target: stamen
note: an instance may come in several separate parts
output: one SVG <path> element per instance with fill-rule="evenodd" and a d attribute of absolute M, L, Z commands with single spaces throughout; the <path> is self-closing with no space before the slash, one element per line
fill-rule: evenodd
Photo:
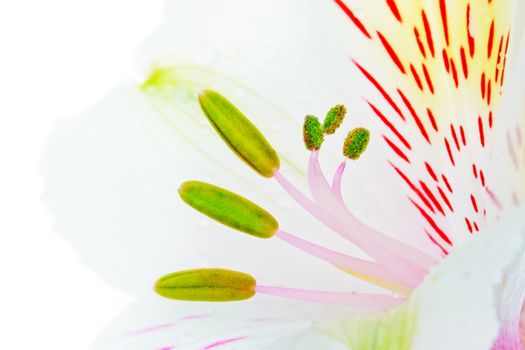
<path fill-rule="evenodd" d="M 221 269 L 196 269 L 173 273 L 160 278 L 155 285 L 155 291 L 160 295 L 166 298 L 177 300 L 194 301 L 221 302 L 245 300 L 251 298 L 255 293 L 256 280 L 249 275 L 239 272 Z"/>
<path fill-rule="evenodd" d="M 274 178 L 281 186 L 286 191 L 306 210 L 326 226 L 358 246 L 372 258 L 381 263 L 397 278 L 410 287 L 416 287 L 420 282 L 425 271 L 420 271 L 406 260 L 398 256 L 394 253 L 377 244 L 373 238 L 362 235 L 362 232 L 357 233 L 354 227 L 350 228 L 342 223 L 324 209 L 320 207 L 303 194 L 277 171 Z"/>
<path fill-rule="evenodd" d="M 257 285 L 254 290 L 258 293 L 299 300 L 327 304 L 331 304 L 350 305 L 362 307 L 377 308 L 392 308 L 402 303 L 405 299 L 401 297 L 395 297 L 386 295 L 362 293 L 350 292 L 337 292 L 315 291 L 299 289 L 295 289 L 278 287 Z"/>
<path fill-rule="evenodd" d="M 279 227 L 277 220 L 269 213 L 254 203 L 234 193 L 219 187 L 199 181 L 189 181 L 182 184 L 179 190 L 179 194 L 183 201 L 198 211 L 211 218 L 225 225 L 245 233 L 261 238 L 269 238 L 273 236 Z"/>
<path fill-rule="evenodd" d="M 382 287 L 403 295 L 409 295 L 410 289 L 403 285 L 401 281 L 395 279 L 390 272 L 378 263 L 360 259 L 330 250 L 307 241 L 279 229 L 274 236 L 304 252 L 335 265 L 345 272 L 348 273 Z"/>
<path fill-rule="evenodd" d="M 346 115 L 347 110 L 344 105 L 337 105 L 331 109 L 327 114 L 324 121 L 323 125 L 324 133 L 330 135 L 334 133 L 339 128 L 343 121 Z"/>
<path fill-rule="evenodd" d="M 368 145 L 370 138 L 370 133 L 367 129 L 363 128 L 357 128 L 349 132 L 344 144 L 343 149 L 343 154 L 347 157 L 353 160 L 357 160 L 366 149 Z"/>
<path fill-rule="evenodd" d="M 250 120 L 230 102 L 224 97 L 218 93 L 210 90 L 204 90 L 199 97 L 199 101 L 202 109 L 212 125 L 223 140 L 237 156 L 261 175 L 268 178 L 272 177 L 275 171 L 279 170 L 280 162 L 278 155 L 263 135 Z"/>
<path fill-rule="evenodd" d="M 342 178 L 346 165 L 346 161 L 343 161 L 339 166 L 334 176 L 332 183 L 332 190 L 337 199 L 340 204 L 344 204 L 344 201 L 342 196 L 341 187 Z"/>
<path fill-rule="evenodd" d="M 323 129 L 317 117 L 309 115 L 305 117 L 303 128 L 303 137 L 305 145 L 308 150 L 312 151 L 320 149 L 324 139 Z"/>

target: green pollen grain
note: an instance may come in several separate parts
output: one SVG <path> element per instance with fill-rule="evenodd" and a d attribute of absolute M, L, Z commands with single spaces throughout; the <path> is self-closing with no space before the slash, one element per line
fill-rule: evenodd
<path fill-rule="evenodd" d="M 346 109 L 344 105 L 337 105 L 331 109 L 327 114 L 324 121 L 323 125 L 324 133 L 330 135 L 334 133 L 341 125 L 347 113 Z"/>
<path fill-rule="evenodd" d="M 347 157 L 353 160 L 357 160 L 362 154 L 366 149 L 369 143 L 370 137 L 370 133 L 367 129 L 363 128 L 357 128 L 349 132 L 344 144 L 343 149 L 343 154 Z"/>
<path fill-rule="evenodd" d="M 209 90 L 205 90 L 199 97 L 199 101 L 202 109 L 209 121 L 227 145 L 237 156 L 261 175 L 270 179 L 280 167 L 280 161 L 276 152 L 263 135 L 249 119 L 230 102 L 219 93 Z"/>
<path fill-rule="evenodd" d="M 320 148 L 324 140 L 324 136 L 322 127 L 317 117 L 309 115 L 305 117 L 303 128 L 303 137 L 306 148 L 310 151 L 321 149 Z"/>
<path fill-rule="evenodd" d="M 156 283 L 154 288 L 157 293 L 162 296 L 169 299 L 189 301 L 216 302 L 222 302 L 246 300 L 252 297 L 255 293 L 256 281 L 252 276 L 239 272 L 221 269 L 196 269 L 172 273 L 161 278 Z"/>
<path fill-rule="evenodd" d="M 189 181 L 182 184 L 179 190 L 179 194 L 183 201 L 193 208 L 207 216 L 227 226 L 237 230 L 254 236 L 260 238 L 271 238 L 278 229 L 279 225 L 276 219 L 269 213 L 254 203 L 234 193 L 213 185 L 197 181 Z"/>

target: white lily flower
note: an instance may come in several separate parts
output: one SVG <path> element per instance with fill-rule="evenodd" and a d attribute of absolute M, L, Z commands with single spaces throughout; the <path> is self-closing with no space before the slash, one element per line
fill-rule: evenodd
<path fill-rule="evenodd" d="M 137 303 L 115 321 L 95 346 L 102 349 L 320 349 L 520 349 L 520 324 L 524 285 L 520 255 L 525 224 L 522 202 L 525 198 L 524 90 L 525 64 L 523 25 L 516 21 L 523 5 L 514 0 L 458 1 L 375 0 L 371 1 L 271 0 L 263 2 L 197 0 L 168 2 L 164 27 L 145 44 L 141 52 L 146 78 L 123 86 L 87 113 L 63 122 L 46 149 L 44 164 L 47 204 L 56 217 L 56 230 L 72 243 L 81 258 L 110 283 L 137 296 Z M 208 301 L 251 300 L 216 304 L 183 302 L 163 299 L 151 290 L 155 280 L 174 271 L 184 271 L 157 281 L 156 292 L 169 298 Z M 325 113 L 336 104 L 325 121 L 309 115 Z M 255 237 L 238 234 L 232 227 Z M 223 224 L 214 222 L 191 207 Z"/>

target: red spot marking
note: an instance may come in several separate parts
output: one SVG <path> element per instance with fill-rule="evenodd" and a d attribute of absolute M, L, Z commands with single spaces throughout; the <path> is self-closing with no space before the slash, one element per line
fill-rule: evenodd
<path fill-rule="evenodd" d="M 401 151 L 399 147 L 398 147 L 389 139 L 385 136 L 383 134 L 383 137 L 386 142 L 398 156 L 404 160 L 408 163 L 410 163 L 410 161 L 403 151 Z"/>
<path fill-rule="evenodd" d="M 453 193 L 453 189 L 450 184 L 447 177 L 444 175 L 442 175 L 442 178 L 446 186 L 450 193 Z"/>
<path fill-rule="evenodd" d="M 473 229 L 470 221 L 468 218 L 465 218 L 465 223 L 466 221 L 467 227 L 468 229 L 471 234 L 473 233 Z"/>
<path fill-rule="evenodd" d="M 422 67 L 427 84 L 432 94 L 434 94 L 434 88 L 433 83 L 431 79 L 430 75 L 425 64 L 422 64 Z"/>
<path fill-rule="evenodd" d="M 420 34 L 417 28 L 415 26 L 414 28 L 414 34 L 420 51 L 424 58 L 426 58 L 426 51 L 424 47 L 424 45 L 421 39 Z"/>
<path fill-rule="evenodd" d="M 484 187 L 486 186 L 485 177 L 483 170 L 480 169 L 480 178 L 482 186 Z"/>
<path fill-rule="evenodd" d="M 468 4 L 467 7 L 467 32 L 469 48 L 469 53 L 472 58 L 474 57 L 475 51 L 475 40 L 470 31 L 471 15 L 471 11 L 470 4 Z"/>
<path fill-rule="evenodd" d="M 406 71 L 399 57 L 393 48 L 384 36 L 378 30 L 377 34 L 380 40 L 388 54 L 391 58 L 395 65 L 397 66 L 401 73 L 406 74 Z"/>
<path fill-rule="evenodd" d="M 491 110 L 489 113 L 489 119 L 488 117 L 489 123 L 489 128 L 492 128 L 493 124 L 493 113 Z"/>
<path fill-rule="evenodd" d="M 353 23 L 367 38 L 372 39 L 371 35 L 369 33 L 363 24 L 347 6 L 340 0 L 334 0 L 335 2 L 343 11 L 349 18 Z"/>
<path fill-rule="evenodd" d="M 466 58 L 465 50 L 462 46 L 461 48 L 460 51 L 461 56 L 462 68 L 465 79 L 468 79 L 469 72 L 468 70 L 468 66 Z"/>
<path fill-rule="evenodd" d="M 491 25 L 489 32 L 488 42 L 487 47 L 487 57 L 490 59 L 492 55 L 494 40 L 495 22 L 493 19 Z"/>
<path fill-rule="evenodd" d="M 479 228 L 476 222 L 473 222 L 474 227 L 477 232 L 479 232 Z"/>
<path fill-rule="evenodd" d="M 467 143 L 465 133 L 463 126 L 460 126 L 460 132 L 463 145 L 466 146 Z"/>
<path fill-rule="evenodd" d="M 456 66 L 454 60 L 451 59 L 450 61 L 451 65 L 452 74 L 456 88 L 459 86 L 458 74 L 457 71 Z"/>
<path fill-rule="evenodd" d="M 431 165 L 426 162 L 425 163 L 425 164 L 427 171 L 435 182 L 436 181 L 437 183 L 438 179 L 437 176 L 435 172 L 431 166 Z"/>
<path fill-rule="evenodd" d="M 505 56 L 503 64 L 501 80 L 501 85 L 502 87 L 504 83 L 505 71 L 506 71 L 507 55 L 509 47 L 510 37 L 510 32 L 509 30 L 507 37 L 505 47 L 506 45 L 504 57 Z"/>
<path fill-rule="evenodd" d="M 435 119 L 434 115 L 431 109 L 429 108 L 427 108 L 427 114 L 430 121 L 435 131 L 438 131 L 438 126 Z"/>
<path fill-rule="evenodd" d="M 451 149 L 449 142 L 447 138 L 445 138 L 445 144 L 449 158 L 453 166 L 455 166 L 455 162 Z"/>
<path fill-rule="evenodd" d="M 449 254 L 447 250 L 444 249 L 442 245 L 437 242 L 429 233 L 429 232 L 425 230 L 425 232 L 433 244 L 434 244 L 441 250 L 444 255 L 448 255 Z"/>
<path fill-rule="evenodd" d="M 371 107 L 374 112 L 380 119 L 396 136 L 403 144 L 407 149 L 411 150 L 411 146 L 409 143 L 402 135 L 397 129 L 385 116 L 381 111 L 375 107 L 372 103 L 368 102 L 369 106 Z"/>
<path fill-rule="evenodd" d="M 486 188 L 486 192 L 489 196 L 489 197 L 495 206 L 500 210 L 504 209 L 503 208 L 501 203 L 496 195 L 488 188 Z"/>
<path fill-rule="evenodd" d="M 391 164 L 396 171 L 407 184 L 409 187 L 422 201 L 432 213 L 435 213 L 434 209 L 430 203 L 427 199 L 421 192 L 410 180 L 401 170 L 391 163 Z"/>
<path fill-rule="evenodd" d="M 410 69 L 415 81 L 418 86 L 418 87 L 422 92 L 423 90 L 423 86 L 420 78 L 415 68 L 411 63 L 410 65 Z"/>
<path fill-rule="evenodd" d="M 430 25 L 428 19 L 424 10 L 422 10 L 422 18 L 425 31 L 425 34 L 427 39 L 427 43 L 429 48 L 433 58 L 434 56 L 435 58 L 435 51 L 433 39 Z"/>
<path fill-rule="evenodd" d="M 484 72 L 481 76 L 481 95 L 483 99 L 485 99 L 486 93 L 486 77 Z"/>
<path fill-rule="evenodd" d="M 393 100 L 390 96 L 374 77 L 366 70 L 359 64 L 355 61 L 353 61 L 354 63 L 357 67 L 363 74 L 375 87 L 381 94 L 383 97 L 396 112 L 402 119 L 402 120 L 406 120 L 400 109 Z"/>
<path fill-rule="evenodd" d="M 386 0 L 388 6 L 393 14 L 400 23 L 402 23 L 402 18 L 398 8 L 395 2 L 395 0 Z"/>
<path fill-rule="evenodd" d="M 454 212 L 454 210 L 451 204 L 451 203 L 446 195 L 440 186 L 437 187 L 440 194 L 440 195 L 447 206 L 451 212 Z"/>
<path fill-rule="evenodd" d="M 443 48 L 442 55 L 444 64 L 447 72 L 450 72 L 450 62 L 447 51 L 444 49 Z"/>
<path fill-rule="evenodd" d="M 454 127 L 451 123 L 450 127 L 454 142 L 458 151 L 460 151 L 460 146 L 459 141 Z"/>
<path fill-rule="evenodd" d="M 430 145 L 431 143 L 429 137 L 425 128 L 419 117 L 410 102 L 400 89 L 397 90 L 403 101 L 407 107 L 415 122 L 422 135 L 427 141 Z"/>
<path fill-rule="evenodd" d="M 491 104 L 492 88 L 492 82 L 489 78 L 487 89 L 487 104 L 489 105 Z"/>
<path fill-rule="evenodd" d="M 448 21 L 447 16 L 446 1 L 444 0 L 440 0 L 440 10 L 442 21 L 443 29 L 446 42 L 447 46 L 449 45 L 449 38 Z"/>
<path fill-rule="evenodd" d="M 472 167 L 474 176 L 477 180 L 478 176 L 478 172 L 477 168 L 475 164 L 472 165 Z"/>
<path fill-rule="evenodd" d="M 503 34 L 500 38 L 499 46 L 498 50 L 498 54 L 495 72 L 495 82 L 498 83 L 500 71 L 500 66 L 502 58 L 503 42 L 504 37 Z"/>
<path fill-rule="evenodd" d="M 479 211 L 476 199 L 475 198 L 472 194 L 470 197 L 473 208 L 476 213 L 480 212 Z"/>
<path fill-rule="evenodd" d="M 440 213 L 444 216 L 445 216 L 445 213 L 442 208 L 440 204 L 434 195 L 428 187 L 423 181 L 420 181 L 420 184 L 423 189 L 423 190 L 428 197 L 429 197 L 431 201 Z"/>
<path fill-rule="evenodd" d="M 419 210 L 422 215 L 431 226 L 438 235 L 446 242 L 450 245 L 452 246 L 453 245 L 449 238 L 445 233 L 435 222 L 424 209 L 412 200 L 411 201 L 415 207 Z"/>
<path fill-rule="evenodd" d="M 482 147 L 485 147 L 485 140 L 484 131 L 483 122 L 481 116 L 479 116 L 478 119 L 478 125 L 480 140 L 480 144 L 481 142 Z"/>

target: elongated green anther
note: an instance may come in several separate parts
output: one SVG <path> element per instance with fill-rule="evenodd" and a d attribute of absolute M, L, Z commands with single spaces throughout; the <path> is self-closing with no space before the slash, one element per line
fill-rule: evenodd
<path fill-rule="evenodd" d="M 348 134 L 343 147 L 343 154 L 347 157 L 353 160 L 357 160 L 366 149 L 368 145 L 370 138 L 370 133 L 367 129 L 363 128 L 356 128 L 348 133 Z"/>
<path fill-rule="evenodd" d="M 240 111 L 230 102 L 224 97 L 218 93 L 210 90 L 204 90 L 199 97 L 199 101 L 202 109 L 212 125 L 224 141 L 236 155 L 261 175 L 268 178 L 273 177 L 274 173 L 280 168 L 280 161 L 276 152 L 255 125 Z"/>
<path fill-rule="evenodd" d="M 166 298 L 178 300 L 193 301 L 220 302 L 237 301 L 249 299 L 255 294 L 256 281 L 252 276 L 239 272 L 222 269 L 197 269 L 173 273 L 160 278 L 155 285 L 155 291 L 160 295 Z"/>
<path fill-rule="evenodd" d="M 334 133 L 339 128 L 342 123 L 347 112 L 344 105 L 337 105 L 329 110 L 325 118 L 323 125 L 324 133 L 330 135 Z"/>
<path fill-rule="evenodd" d="M 317 117 L 309 115 L 305 117 L 303 128 L 303 137 L 306 148 L 310 151 L 321 149 L 320 148 L 324 140 L 324 136 L 322 127 Z"/>
<path fill-rule="evenodd" d="M 245 233 L 261 238 L 269 238 L 273 236 L 278 229 L 279 225 L 275 218 L 266 211 L 254 203 L 234 193 L 216 186 L 202 182 L 196 181 L 190 181 L 182 184 L 179 190 L 180 197 L 189 205 L 200 212 L 217 221 L 225 225 Z"/>

